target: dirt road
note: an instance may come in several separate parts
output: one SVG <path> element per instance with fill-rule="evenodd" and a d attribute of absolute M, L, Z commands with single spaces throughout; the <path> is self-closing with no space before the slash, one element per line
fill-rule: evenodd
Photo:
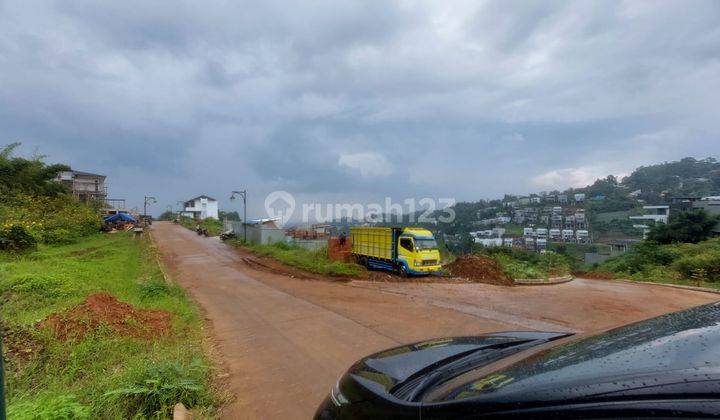
<path fill-rule="evenodd" d="M 718 295 L 693 291 L 609 281 L 579 280 L 556 286 L 528 286 L 511 288 L 478 284 L 429 284 L 379 283 L 359 281 L 345 283 L 294 278 L 249 264 L 242 254 L 214 238 L 205 238 L 177 225 L 160 222 L 154 225 L 152 231 L 165 262 L 174 278 L 187 289 L 204 310 L 219 352 L 229 376 L 226 380 L 234 399 L 223 412 L 224 418 L 309 418 L 335 381 L 351 363 L 365 355 L 395 345 L 434 337 L 482 333 L 501 330 L 554 330 L 592 332 L 719 299 Z"/>

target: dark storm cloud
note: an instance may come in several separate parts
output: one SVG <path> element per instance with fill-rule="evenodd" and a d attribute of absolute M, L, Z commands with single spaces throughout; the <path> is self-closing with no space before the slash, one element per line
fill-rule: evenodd
<path fill-rule="evenodd" d="M 253 191 L 252 212 L 261 212 L 261 196 L 280 188 L 310 199 L 354 198 L 360 201 L 381 197 L 446 196 L 467 200 L 581 184 L 609 173 L 624 173 L 639 165 L 691 155 L 701 157 L 720 153 L 717 93 L 720 89 L 720 6 L 716 1 L 666 2 L 443 2 L 325 1 L 303 4 L 282 1 L 248 2 L 123 2 L 97 3 L 74 0 L 49 2 L 12 0 L 0 2 L 0 131 L 7 142 L 22 140 L 28 153 L 36 148 L 53 161 L 67 161 L 77 168 L 109 174 L 112 195 L 137 203 L 145 193 L 158 195 L 162 206 L 201 193 L 226 197 L 230 190 L 244 187 Z"/>

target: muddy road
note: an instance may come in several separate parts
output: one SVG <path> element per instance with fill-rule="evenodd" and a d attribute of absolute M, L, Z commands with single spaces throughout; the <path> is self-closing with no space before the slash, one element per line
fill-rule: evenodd
<path fill-rule="evenodd" d="M 292 270 L 283 271 L 221 243 L 217 238 L 206 238 L 172 223 L 159 222 L 153 225 L 152 233 L 171 276 L 190 292 L 205 314 L 226 377 L 223 381 L 234 398 L 222 412 L 224 418 L 309 418 L 336 380 L 353 362 L 367 354 L 389 347 L 414 341 L 443 336 L 476 334 L 501 330 L 556 330 L 589 333 L 693 306 L 718 300 L 720 295 L 656 286 L 597 280 L 579 280 L 555 286 L 530 286 L 508 287 L 474 284 L 379 283 L 366 281 L 338 282 L 317 279 Z"/>

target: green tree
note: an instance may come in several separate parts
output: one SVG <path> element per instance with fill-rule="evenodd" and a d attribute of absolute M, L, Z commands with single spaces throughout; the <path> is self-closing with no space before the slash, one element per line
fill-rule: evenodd
<path fill-rule="evenodd" d="M 672 218 L 668 224 L 656 224 L 648 234 L 648 240 L 664 244 L 680 242 L 685 243 L 697 243 L 707 239 L 713 234 L 713 229 L 720 221 L 720 217 L 716 216 L 711 216 L 703 210 L 689 212 L 681 212 L 676 217 Z"/>
<path fill-rule="evenodd" d="M 12 157 L 12 152 L 21 144 L 16 142 L 0 148 L 0 194 L 21 193 L 36 195 L 54 196 L 68 191 L 62 184 L 53 181 L 59 172 L 70 170 L 69 166 L 60 164 L 48 165 L 42 161 L 43 156 L 38 156 L 31 159 L 27 159 L 18 157 Z"/>

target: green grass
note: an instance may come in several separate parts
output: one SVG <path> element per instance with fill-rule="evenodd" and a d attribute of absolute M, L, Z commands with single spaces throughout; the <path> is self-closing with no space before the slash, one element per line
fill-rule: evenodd
<path fill-rule="evenodd" d="M 22 255 L 0 254 L 0 315 L 4 325 L 7 349 L 18 336 L 32 350 L 27 357 L 12 357 L 7 360 L 6 374 L 9 417 L 14 419 L 35 418 L 98 418 L 167 417 L 170 409 L 162 403 L 186 402 L 211 415 L 214 399 L 207 360 L 204 355 L 202 343 L 202 322 L 196 310 L 178 285 L 166 283 L 156 259 L 154 248 L 148 239 L 119 233 L 110 235 L 94 235 L 76 244 L 57 246 L 40 245 L 37 251 Z M 151 341 L 124 337 L 102 328 L 91 332 L 79 341 L 57 341 L 48 330 L 38 328 L 37 323 L 52 313 L 78 305 L 89 294 L 102 291 L 112 294 L 120 300 L 141 308 L 161 309 L 173 313 L 172 331 Z M 142 392 L 149 387 L 156 387 L 154 392 Z M 129 398 L 127 390 L 137 391 Z"/>
<path fill-rule="evenodd" d="M 221 234 L 224 226 L 222 221 L 212 218 L 208 218 L 203 220 L 199 222 L 191 218 L 185 217 L 180 217 L 180 224 L 185 227 L 194 231 L 195 231 L 197 224 L 204 228 L 208 231 L 208 236 L 219 236 L 220 232 Z"/>
<path fill-rule="evenodd" d="M 632 250 L 617 257 L 607 260 L 595 267 L 595 271 L 609 272 L 613 273 L 615 277 L 638 281 L 647 281 L 716 288 L 720 288 L 720 239 L 711 239 L 697 244 L 685 243 L 662 245 L 651 242 L 644 242 L 634 246 Z"/>
<path fill-rule="evenodd" d="M 289 245 L 283 242 L 279 242 L 271 244 L 252 244 L 242 245 L 241 241 L 233 241 L 232 243 L 238 246 L 244 246 L 257 254 L 273 258 L 285 264 L 310 272 L 329 276 L 350 277 L 356 277 L 360 276 L 365 272 L 364 268 L 357 264 L 330 260 L 327 256 L 327 248 L 325 247 L 315 250 L 310 250 L 300 247 Z"/>
<path fill-rule="evenodd" d="M 514 279 L 546 279 L 552 277 L 558 277 L 566 275 L 570 273 L 572 262 L 569 256 L 551 252 L 543 254 L 518 250 L 510 249 L 503 247 L 482 248 L 481 253 L 493 259 L 499 263 L 506 275 Z"/>

